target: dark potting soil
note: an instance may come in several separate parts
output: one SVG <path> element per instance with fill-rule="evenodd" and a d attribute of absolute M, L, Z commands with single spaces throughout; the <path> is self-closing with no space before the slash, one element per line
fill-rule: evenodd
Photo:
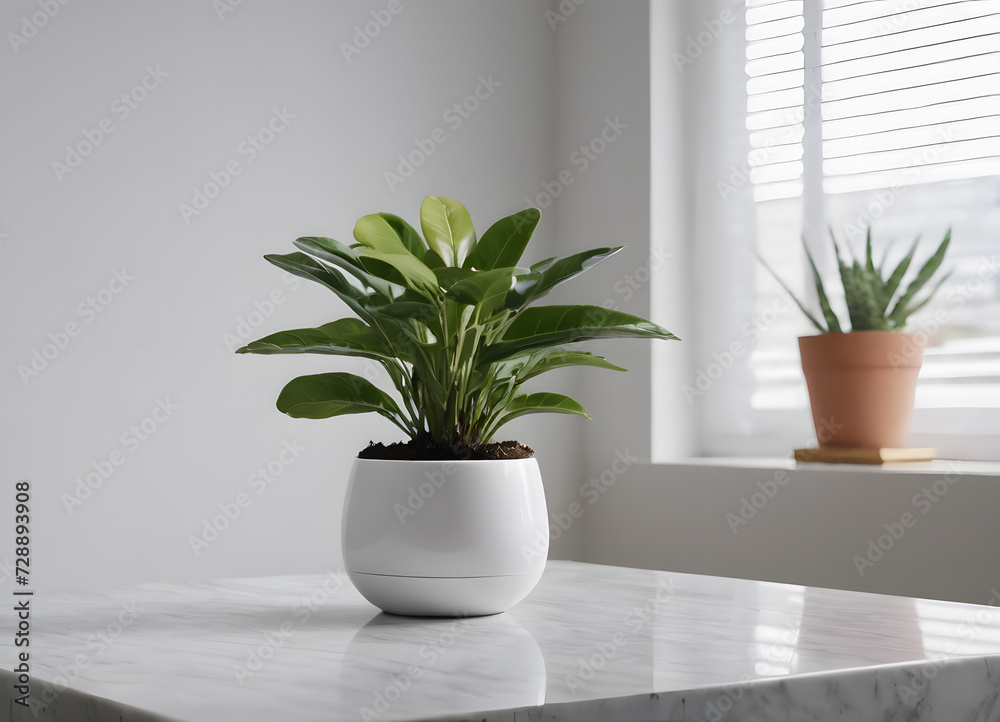
<path fill-rule="evenodd" d="M 524 459 L 533 456 L 534 452 L 531 448 L 512 440 L 490 443 L 477 448 L 455 449 L 438 445 L 429 440 L 418 439 L 405 442 L 398 442 L 387 445 L 380 443 L 370 442 L 369 446 L 358 454 L 359 458 L 366 459 L 397 460 L 417 460 L 440 461 Z"/>

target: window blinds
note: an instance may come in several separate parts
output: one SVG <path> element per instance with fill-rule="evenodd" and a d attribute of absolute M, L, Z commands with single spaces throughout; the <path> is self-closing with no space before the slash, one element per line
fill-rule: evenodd
<path fill-rule="evenodd" d="M 1000 174 L 1000 0 L 828 0 L 823 4 L 821 38 L 806 38 L 803 14 L 810 11 L 800 0 L 747 0 L 747 123 L 752 151 L 749 160 L 755 200 L 795 197 L 802 194 L 804 173 L 802 140 L 806 123 L 822 124 L 822 189 L 829 194 Z M 820 87 L 807 85 L 803 49 L 806 42 L 819 42 L 822 60 Z"/>

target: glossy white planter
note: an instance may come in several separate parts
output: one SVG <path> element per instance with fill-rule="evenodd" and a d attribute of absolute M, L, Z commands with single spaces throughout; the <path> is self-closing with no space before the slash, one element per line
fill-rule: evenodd
<path fill-rule="evenodd" d="M 388 613 L 421 616 L 478 616 L 502 612 L 525 597 L 540 579 L 548 552 L 548 526 L 544 492 L 536 460 L 532 458 L 515 460 L 441 462 L 356 459 L 349 481 L 342 525 L 343 556 L 348 575 L 362 595 Z"/>

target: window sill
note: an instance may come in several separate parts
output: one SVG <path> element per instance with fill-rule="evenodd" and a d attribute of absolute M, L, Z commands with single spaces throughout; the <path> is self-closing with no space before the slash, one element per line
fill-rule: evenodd
<path fill-rule="evenodd" d="M 654 467 L 712 467 L 721 469 L 770 470 L 807 470 L 843 473 L 884 473 L 940 476 L 947 473 L 969 474 L 1000 477 L 1000 462 L 986 461 L 970 461 L 943 459 L 926 462 L 889 463 L 881 465 L 849 464 L 836 464 L 812 462 L 799 463 L 788 457 L 692 457 L 669 462 L 656 462 L 648 465 Z"/>

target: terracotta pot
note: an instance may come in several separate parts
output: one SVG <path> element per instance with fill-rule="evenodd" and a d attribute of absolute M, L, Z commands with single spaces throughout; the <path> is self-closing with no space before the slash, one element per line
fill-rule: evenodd
<path fill-rule="evenodd" d="M 913 409 L 916 383 L 923 357 L 923 348 L 914 335 L 895 332 L 865 331 L 848 333 L 832 333 L 799 338 L 801 360 L 808 388 L 814 424 L 820 447 L 872 448 L 905 447 Z"/>

